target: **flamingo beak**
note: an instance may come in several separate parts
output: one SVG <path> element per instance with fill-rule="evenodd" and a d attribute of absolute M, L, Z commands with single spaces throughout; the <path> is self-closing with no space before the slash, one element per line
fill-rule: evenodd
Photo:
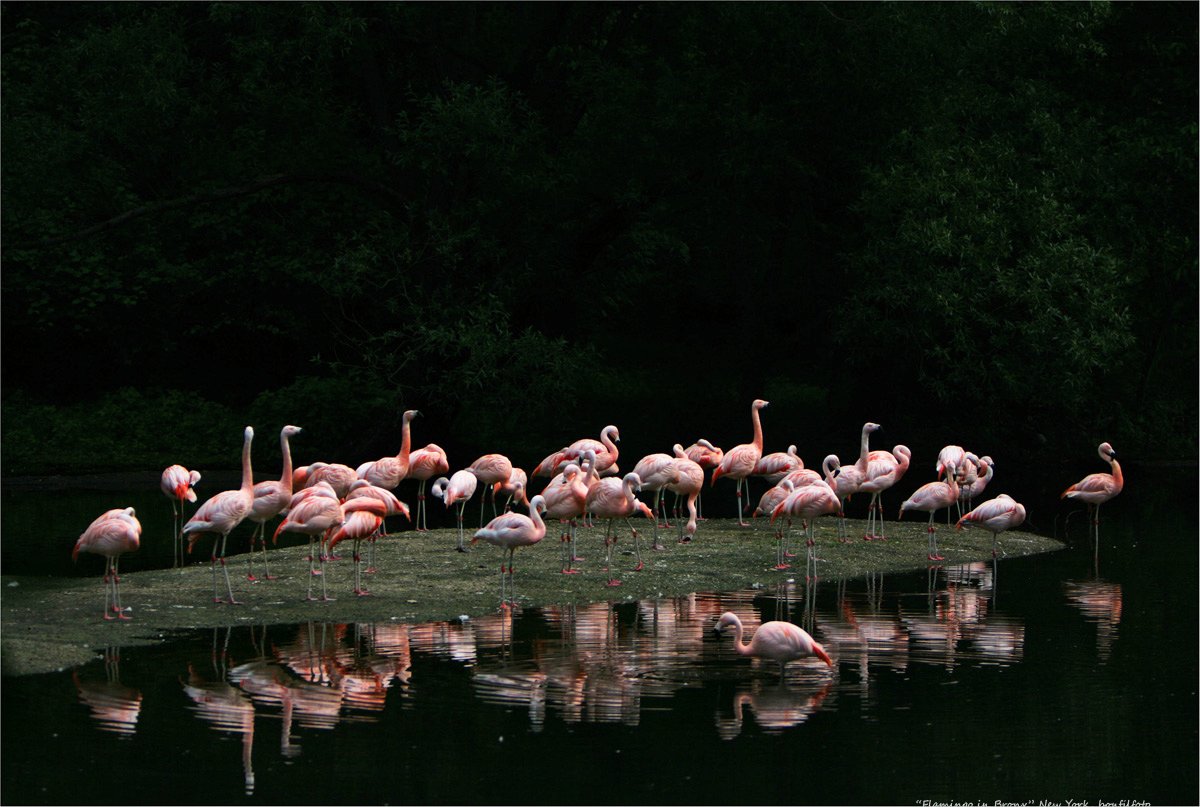
<path fill-rule="evenodd" d="M 813 642 L 813 654 L 830 666 L 833 666 L 833 662 L 829 655 L 828 655 L 821 644 Z"/>

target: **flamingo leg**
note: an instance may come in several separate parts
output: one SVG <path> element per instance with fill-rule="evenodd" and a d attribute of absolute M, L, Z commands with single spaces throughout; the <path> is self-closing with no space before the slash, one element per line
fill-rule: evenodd
<path fill-rule="evenodd" d="M 625 521 L 632 533 L 634 539 L 635 549 L 635 553 L 638 561 L 637 566 L 632 570 L 639 571 L 643 570 L 644 566 L 640 548 L 640 539 L 638 531 L 633 526 L 629 519 L 627 517 Z"/>
<path fill-rule="evenodd" d="M 225 554 L 226 548 L 227 533 L 222 536 L 221 543 L 220 563 L 225 580 L 229 597 L 228 604 L 242 604 L 235 599 L 227 567 Z"/>
<path fill-rule="evenodd" d="M 253 562 L 256 545 L 256 540 L 261 530 L 265 529 L 265 522 L 256 525 L 250 538 L 249 551 L 247 554 L 247 580 L 251 582 L 257 582 L 258 578 L 253 574 Z"/>
<path fill-rule="evenodd" d="M 612 528 L 612 519 L 608 519 L 606 523 L 606 530 L 604 539 L 606 548 L 606 569 L 609 573 L 609 579 L 606 585 L 611 587 L 620 585 L 621 581 L 612 576 L 611 567 L 611 558 L 612 546 L 616 543 L 616 539 L 615 535 L 610 536 Z"/>
<path fill-rule="evenodd" d="M 259 546 L 262 557 L 263 569 L 263 579 L 268 580 L 273 580 L 277 577 L 272 575 L 269 570 L 267 546 L 265 540 L 265 532 L 266 522 L 264 522 L 260 529 L 259 536 Z"/>
<path fill-rule="evenodd" d="M 463 523 L 466 500 L 459 501 L 459 510 L 457 515 L 458 543 L 456 547 L 456 551 L 465 552 L 469 551 L 465 545 L 464 540 L 464 530 Z"/>

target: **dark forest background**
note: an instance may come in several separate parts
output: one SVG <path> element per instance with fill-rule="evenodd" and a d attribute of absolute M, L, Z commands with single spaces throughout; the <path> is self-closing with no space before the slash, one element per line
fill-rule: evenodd
<path fill-rule="evenodd" d="M 863 420 L 883 422 L 880 447 L 904 441 L 931 473 L 935 451 L 950 441 L 1022 464 L 1089 457 L 1102 439 L 1136 463 L 1197 457 L 1197 9 L 1196 3 L 332 4 L 7 2 L 2 5 L 3 473 L 236 466 L 244 424 L 257 427 L 256 466 L 274 472 L 279 427 L 297 423 L 296 460 L 356 463 L 398 450 L 401 411 L 417 407 L 413 446 L 441 443 L 457 469 L 484 451 L 502 451 L 527 468 L 554 449 L 617 423 L 629 460 L 704 436 L 727 448 L 750 439 L 750 401 L 762 396 L 768 452 L 795 443 L 811 466 L 828 452 L 854 454 Z"/>

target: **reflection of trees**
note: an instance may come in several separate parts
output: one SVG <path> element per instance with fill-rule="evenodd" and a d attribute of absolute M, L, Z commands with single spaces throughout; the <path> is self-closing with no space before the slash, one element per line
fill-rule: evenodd
<path fill-rule="evenodd" d="M 1097 631 L 1097 652 L 1101 662 L 1106 662 L 1111 654 L 1122 612 L 1122 588 L 1120 584 L 1106 581 L 1098 577 L 1085 580 L 1069 581 L 1064 582 L 1064 591 L 1069 602 L 1080 609 L 1087 620 L 1095 624 Z"/>
<path fill-rule="evenodd" d="M 104 681 L 87 681 L 82 679 L 77 670 L 73 672 L 73 680 L 77 689 L 80 702 L 87 705 L 100 730 L 114 733 L 124 737 L 131 736 L 135 733 L 142 702 L 142 693 L 138 689 L 121 684 L 119 672 L 120 652 L 118 648 L 107 648 L 104 655 L 105 677 Z"/>

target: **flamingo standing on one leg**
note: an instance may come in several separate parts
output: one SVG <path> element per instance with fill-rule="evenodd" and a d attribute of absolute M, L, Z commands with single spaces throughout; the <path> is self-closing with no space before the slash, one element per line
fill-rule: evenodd
<path fill-rule="evenodd" d="M 495 500 L 495 489 L 491 487 L 496 483 L 506 481 L 512 473 L 513 469 L 512 463 L 505 455 L 494 453 L 481 456 L 466 469 L 475 476 L 478 482 L 484 486 L 481 496 L 480 525 L 482 529 L 483 521 L 484 499 L 488 489 L 492 489 L 493 516 L 498 515 Z"/>
<path fill-rule="evenodd" d="M 309 536 L 310 550 L 314 539 L 319 542 L 317 550 L 321 566 L 320 570 L 311 568 L 311 551 L 310 555 L 310 572 L 306 600 L 313 600 L 312 591 L 312 578 L 319 575 L 322 580 L 322 599 L 327 601 L 333 598 L 328 597 L 324 565 L 326 558 L 324 542 L 327 533 L 340 527 L 346 521 L 340 500 L 334 495 L 327 495 L 332 491 L 330 486 L 324 485 L 298 500 L 293 496 L 293 502 L 286 516 L 273 533 L 273 543 L 277 541 L 279 534 L 285 532 L 296 532 Z"/>
<path fill-rule="evenodd" d="M 945 560 L 938 552 L 934 516 L 937 510 L 954 505 L 958 498 L 959 491 L 955 476 L 957 469 L 952 460 L 944 469 L 946 476 L 945 481 L 937 481 L 928 483 L 919 488 L 906 500 L 901 505 L 898 519 L 902 519 L 906 510 L 916 510 L 929 512 L 929 522 L 927 530 L 929 538 L 928 559 L 936 561 Z"/>
<path fill-rule="evenodd" d="M 371 594 L 362 584 L 361 575 L 361 557 L 360 546 L 362 541 L 378 533 L 388 509 L 383 500 L 367 495 L 361 495 L 347 500 L 342 507 L 344 521 L 328 542 L 330 551 L 341 541 L 349 538 L 354 541 L 353 559 L 355 564 L 354 583 L 353 593 L 360 597 Z M 375 490 L 385 490 L 376 486 Z"/>
<path fill-rule="evenodd" d="M 738 445 L 724 454 L 721 464 L 714 470 L 710 485 L 714 485 L 721 476 L 729 476 L 737 481 L 738 526 L 750 526 L 743 518 L 743 499 L 748 493 L 748 489 L 744 494 L 743 487 L 748 488 L 747 477 L 751 474 L 762 455 L 763 443 L 763 435 L 759 411 L 770 404 L 766 401 L 757 398 L 752 405 L 752 418 L 754 434 L 752 443 Z"/>
<path fill-rule="evenodd" d="M 180 518 L 184 510 L 184 502 L 197 502 L 197 496 L 193 488 L 201 479 L 201 474 L 197 471 L 191 471 L 176 463 L 163 470 L 159 486 L 166 497 L 172 501 L 173 515 L 173 567 L 182 567 L 184 562 L 183 551 L 183 541 Z"/>
<path fill-rule="evenodd" d="M 510 601 L 505 599 L 505 578 L 507 574 L 509 597 L 514 606 L 516 602 L 513 575 L 514 571 L 513 558 L 516 548 L 533 545 L 545 538 L 546 526 L 540 514 L 546 508 L 546 499 L 541 495 L 535 495 L 529 504 L 530 516 L 509 512 L 495 518 L 485 527 L 479 529 L 472 538 L 472 544 L 481 539 L 506 551 L 508 556 L 507 570 L 502 557 L 501 574 L 501 608 L 508 610 Z"/>
<path fill-rule="evenodd" d="M 448 510 L 457 501 L 458 505 L 457 520 L 458 540 L 455 550 L 461 552 L 468 552 L 464 542 L 464 531 L 463 524 L 465 507 L 467 502 L 474 494 L 477 488 L 478 478 L 470 471 L 465 469 L 455 472 L 450 478 L 442 477 L 436 480 L 431 491 L 434 496 L 441 498 Z"/>
<path fill-rule="evenodd" d="M 72 559 L 76 561 L 80 552 L 99 554 L 107 558 L 104 577 L 106 596 L 103 617 L 107 622 L 113 619 L 130 620 L 120 605 L 118 564 L 121 554 L 139 549 L 142 529 L 133 507 L 107 511 L 91 523 L 78 539 L 72 552 Z"/>
<path fill-rule="evenodd" d="M 724 451 L 706 439 L 699 439 L 685 450 L 687 458 L 698 464 L 703 470 L 714 469 L 720 465 L 724 455 Z M 705 520 L 702 514 L 702 492 L 697 497 L 698 520 Z"/>
<path fill-rule="evenodd" d="M 961 530 L 964 524 L 979 526 L 993 534 L 992 555 L 996 558 L 998 536 L 1006 530 L 1014 529 L 1025 521 L 1026 513 L 1025 507 L 1006 494 L 1000 494 L 998 497 L 982 503 L 967 514 L 960 518 L 956 525 L 956 529 Z"/>
<path fill-rule="evenodd" d="M 574 544 L 577 518 L 583 514 L 588 489 L 583 479 L 580 467 L 574 463 L 568 463 L 560 475 L 551 480 L 541 494 L 545 503 L 544 514 L 547 519 L 554 519 L 567 522 L 566 532 L 561 535 L 560 542 L 565 550 L 562 574 L 576 574 L 579 570 L 572 568 L 575 559 Z"/>
<path fill-rule="evenodd" d="M 654 492 L 654 502 L 652 508 L 655 514 L 652 549 L 657 550 L 665 549 L 659 539 L 660 514 L 663 527 L 670 527 L 662 510 L 663 490 L 671 483 L 677 481 L 679 472 L 673 456 L 662 453 L 655 453 L 643 457 L 635 466 L 632 472 L 638 475 L 643 490 Z"/>
<path fill-rule="evenodd" d="M 728 627 L 734 628 L 734 646 L 739 655 L 768 659 L 779 664 L 781 681 L 784 677 L 786 664 L 791 661 L 813 655 L 831 667 L 833 662 L 822 645 L 803 629 L 789 622 L 771 621 L 761 624 L 748 644 L 743 644 L 743 626 L 739 617 L 732 612 L 724 612 L 715 626 L 716 633 L 723 634 Z"/>
<path fill-rule="evenodd" d="M 264 571 L 264 579 L 274 579 L 269 570 L 265 537 L 266 523 L 286 510 L 290 504 L 293 493 L 293 466 L 289 442 L 289 438 L 300 433 L 302 428 L 287 424 L 281 431 L 280 437 L 283 466 L 280 479 L 261 482 L 255 485 L 253 491 L 254 496 L 251 511 L 246 517 L 257 525 L 250 541 L 250 550 L 248 554 L 248 570 L 247 579 L 252 582 L 258 581 L 253 572 L 253 558 L 257 539 L 261 548 Z"/>
<path fill-rule="evenodd" d="M 1098 546 L 1099 510 L 1100 505 L 1113 498 L 1121 492 L 1124 482 L 1122 470 L 1117 460 L 1116 453 L 1109 442 L 1102 442 L 1098 448 L 1099 457 L 1110 464 L 1111 473 L 1095 473 L 1087 476 L 1079 482 L 1065 489 L 1059 498 L 1079 499 L 1086 502 L 1091 515 L 1095 541 Z"/>
<path fill-rule="evenodd" d="M 677 539 L 679 543 L 691 543 L 697 530 L 698 512 L 698 498 L 703 487 L 704 477 L 703 468 L 696 462 L 688 458 L 680 443 L 673 446 L 676 475 L 675 480 L 667 484 L 667 489 L 676 494 L 678 510 L 678 497 L 686 497 L 689 516 L 685 526 L 677 515 L 677 521 L 681 525 Z"/>
<path fill-rule="evenodd" d="M 189 536 L 188 552 L 191 551 L 200 534 L 211 532 L 220 538 L 220 550 L 215 536 L 210 564 L 213 586 L 213 601 L 219 603 L 240 604 L 234 597 L 225 559 L 226 544 L 229 533 L 251 513 L 254 498 L 251 459 L 251 446 L 254 430 L 248 425 L 244 430 L 244 438 L 242 454 L 242 481 L 239 489 L 219 493 L 205 502 L 182 528 L 183 534 Z M 219 558 L 227 586 L 228 600 L 224 602 L 217 593 L 216 565 Z"/>
<path fill-rule="evenodd" d="M 655 518 L 650 508 L 636 498 L 634 494 L 640 487 L 641 481 L 636 473 L 630 472 L 621 479 L 610 477 L 601 479 L 597 485 L 589 490 L 585 503 L 585 511 L 599 517 L 607 520 L 605 536 L 606 556 L 606 568 L 609 572 L 608 586 L 618 586 L 621 582 L 612 576 L 611 567 L 612 546 L 618 541 L 612 531 L 612 521 L 618 518 L 625 520 L 633 535 L 638 563 L 633 571 L 641 571 L 644 566 L 640 550 L 640 541 L 637 531 L 629 521 L 629 517 L 638 510 L 642 511 L 647 518 Z"/>
<path fill-rule="evenodd" d="M 866 540 L 887 540 L 884 531 L 884 521 L 881 494 L 896 484 L 907 471 L 911 463 L 911 451 L 905 445 L 896 445 L 892 452 L 878 450 L 870 451 L 867 478 L 860 484 L 859 491 L 871 494 L 867 532 L 862 537 Z"/>
<path fill-rule="evenodd" d="M 427 482 L 431 479 L 449 472 L 449 466 L 447 454 L 440 446 L 430 443 L 421 449 L 411 452 L 409 469 L 407 477 L 419 480 L 417 500 L 418 504 L 415 523 L 417 531 L 428 531 L 427 518 L 426 497 L 425 493 Z"/>

